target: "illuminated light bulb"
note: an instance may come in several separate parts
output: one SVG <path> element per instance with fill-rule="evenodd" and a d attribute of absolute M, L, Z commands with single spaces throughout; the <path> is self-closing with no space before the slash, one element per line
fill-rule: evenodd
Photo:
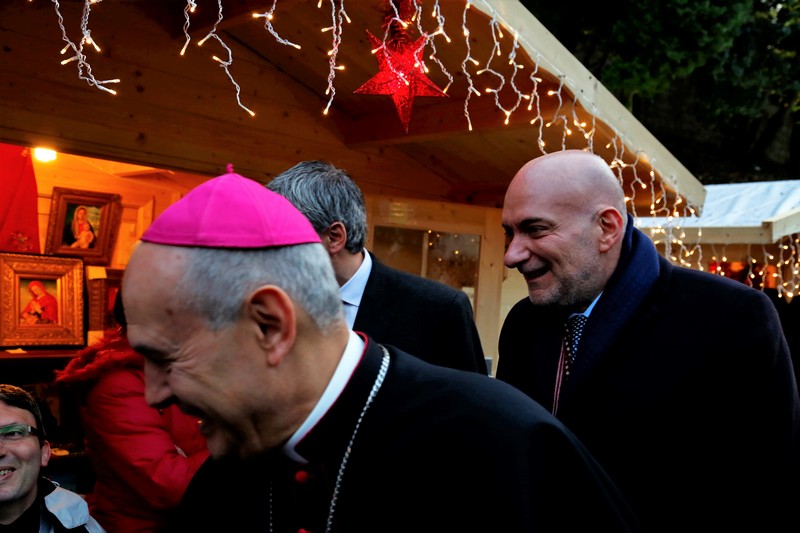
<path fill-rule="evenodd" d="M 722 259 L 723 262 L 727 262 L 727 260 L 728 260 L 726 256 L 723 256 Z"/>
<path fill-rule="evenodd" d="M 45 162 L 49 162 L 54 161 L 57 157 L 57 152 L 51 149 L 42 147 L 34 148 L 34 156 L 38 161 Z"/>
<path fill-rule="evenodd" d="M 325 27 L 327 28 L 322 28 L 321 31 L 323 33 L 331 31 L 335 28 L 333 27 Z"/>
<path fill-rule="evenodd" d="M 342 71 L 345 70 L 345 66 L 343 65 L 338 65 L 333 67 L 334 69 Z"/>
<path fill-rule="evenodd" d="M 550 96 L 552 96 L 556 94 L 556 91 L 552 90 L 550 90 L 546 93 Z"/>
<path fill-rule="evenodd" d="M 100 47 L 91 39 L 92 38 L 88 36 L 84 38 L 84 42 L 89 45 L 93 46 L 97 52 L 100 52 Z"/>
<path fill-rule="evenodd" d="M 60 52 L 62 55 L 66 53 L 66 52 L 70 47 L 70 45 L 68 43 Z"/>
<path fill-rule="evenodd" d="M 465 37 L 468 37 L 469 35 L 469 31 L 466 27 L 463 29 L 463 33 Z"/>
<path fill-rule="evenodd" d="M 61 65 L 64 65 L 70 62 L 74 61 L 78 59 L 77 55 L 62 61 L 61 60 Z"/>

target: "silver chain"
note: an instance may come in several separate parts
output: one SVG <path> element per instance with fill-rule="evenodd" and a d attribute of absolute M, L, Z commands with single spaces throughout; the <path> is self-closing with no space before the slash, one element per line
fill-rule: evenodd
<path fill-rule="evenodd" d="M 381 345 L 383 353 L 383 357 L 380 369 L 372 388 L 358 418 L 353 432 L 347 446 L 339 467 L 330 504 L 329 511 L 327 519 L 325 533 L 331 533 L 335 510 L 341 484 L 348 461 L 352 451 L 352 447 L 363 419 L 374 398 L 381 387 L 387 373 L 390 360 L 390 356 L 387 349 Z M 273 483 L 270 479 L 269 496 L 269 532 L 273 533 Z"/>

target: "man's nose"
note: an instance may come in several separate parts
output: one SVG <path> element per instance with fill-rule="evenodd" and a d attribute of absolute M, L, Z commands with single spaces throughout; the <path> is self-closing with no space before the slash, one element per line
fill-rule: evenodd
<path fill-rule="evenodd" d="M 148 404 L 153 407 L 167 407 L 171 402 L 172 392 L 167 379 L 167 372 L 160 367 L 146 360 L 144 365 L 145 381 L 145 399 Z"/>
<path fill-rule="evenodd" d="M 504 263 L 507 268 L 516 268 L 527 260 L 530 256 L 530 254 L 526 247 L 521 244 L 520 239 L 512 238 L 507 243 L 504 258 Z"/>

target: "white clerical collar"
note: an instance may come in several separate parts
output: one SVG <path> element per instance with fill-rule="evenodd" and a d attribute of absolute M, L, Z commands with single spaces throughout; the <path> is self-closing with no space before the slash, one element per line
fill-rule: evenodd
<path fill-rule="evenodd" d="M 295 447 L 327 412 L 342 392 L 354 372 L 364 353 L 364 340 L 354 332 L 350 331 L 347 345 L 336 369 L 331 379 L 319 400 L 306 419 L 282 448 L 283 453 L 291 459 L 298 462 L 307 463 L 305 459 L 296 452 Z"/>

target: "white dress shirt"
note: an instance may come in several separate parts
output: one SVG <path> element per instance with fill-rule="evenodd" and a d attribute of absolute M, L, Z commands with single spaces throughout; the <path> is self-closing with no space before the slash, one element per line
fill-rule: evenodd
<path fill-rule="evenodd" d="M 344 309 L 345 317 L 348 325 L 352 330 L 358 310 L 372 267 L 372 260 L 370 255 L 365 248 L 364 253 L 364 258 L 359 268 L 356 272 L 344 285 L 340 287 L 340 296 L 344 305 Z"/>

